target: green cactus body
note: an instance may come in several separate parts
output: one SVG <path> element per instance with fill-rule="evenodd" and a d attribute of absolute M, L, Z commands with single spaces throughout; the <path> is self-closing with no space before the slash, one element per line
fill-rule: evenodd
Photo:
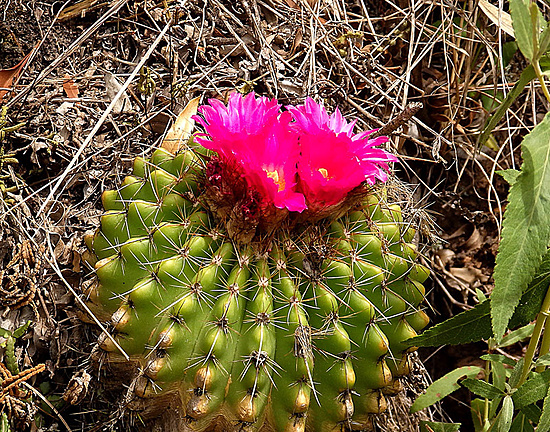
<path fill-rule="evenodd" d="M 300 222 L 243 245 L 231 240 L 200 199 L 200 157 L 189 147 L 175 155 L 159 148 L 150 159 L 135 158 L 133 175 L 125 178 L 120 189 L 103 193 L 104 212 L 99 230 L 85 241 L 95 256 L 96 283 L 89 291 L 89 306 L 101 317 L 109 320 L 118 347 L 104 334 L 98 342 L 111 361 L 125 361 L 120 348 L 136 363 L 137 377 L 132 387 L 138 397 L 151 399 L 170 392 L 179 395 L 190 429 L 203 430 L 221 414 L 238 430 L 257 430 L 268 424 L 274 430 L 283 432 L 314 431 L 369 430 L 371 416 L 385 410 L 384 394 L 391 394 L 400 375 L 408 373 L 408 349 L 403 341 L 419 332 L 430 321 L 421 309 L 428 269 L 416 262 L 418 253 L 411 242 L 416 231 L 404 222 L 399 206 L 385 204 L 383 191 L 368 195 L 336 221 Z"/>

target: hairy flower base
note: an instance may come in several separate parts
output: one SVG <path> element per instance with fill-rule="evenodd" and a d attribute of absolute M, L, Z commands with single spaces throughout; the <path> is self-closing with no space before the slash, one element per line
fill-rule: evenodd
<path fill-rule="evenodd" d="M 217 153 L 207 165 L 204 200 L 207 206 L 224 222 L 231 237 L 242 243 L 250 242 L 257 235 L 268 235 L 282 225 L 291 226 L 296 222 L 312 222 L 325 218 L 336 218 L 347 211 L 367 193 L 366 184 L 372 186 L 378 181 L 385 182 L 387 178 L 388 164 L 397 160 L 394 156 L 377 147 L 385 143 L 388 137 L 368 139 L 372 131 L 353 133 L 355 121 L 348 123 L 337 108 L 331 116 L 324 107 L 308 97 L 303 105 L 287 107 L 289 111 L 281 112 L 277 101 L 249 94 L 244 97 L 238 93 L 232 93 L 226 106 L 218 100 L 211 100 L 209 106 L 201 106 L 196 120 L 206 129 L 206 134 L 197 134 L 196 141 L 206 148 Z"/>
<path fill-rule="evenodd" d="M 281 209 L 269 202 L 263 200 L 261 195 L 254 189 L 249 187 L 244 177 L 241 169 L 237 166 L 226 164 L 220 157 L 212 157 L 206 166 L 203 184 L 204 190 L 200 200 L 224 225 L 230 238 L 239 243 L 244 244 L 261 241 L 262 238 L 268 238 L 277 231 L 283 229 L 287 231 L 300 231 L 304 226 L 323 220 L 329 222 L 340 217 L 353 209 L 360 209 L 363 201 L 378 190 L 378 186 L 369 186 L 365 181 L 347 193 L 345 197 L 335 204 L 308 208 L 302 212 L 291 212 L 286 209 Z"/>
<path fill-rule="evenodd" d="M 325 204 L 316 206 L 311 206 L 299 215 L 292 215 L 294 220 L 293 225 L 304 223 L 315 223 L 324 219 L 328 221 L 338 219 L 351 210 L 360 208 L 362 203 L 368 196 L 378 192 L 382 185 L 375 185 L 371 186 L 364 182 L 354 188 L 346 194 L 344 198 L 337 202 L 329 205 Z"/>
<path fill-rule="evenodd" d="M 264 200 L 259 192 L 255 188 L 250 188 L 240 166 L 233 164 L 229 164 L 219 157 L 212 157 L 207 164 L 205 172 L 204 192 L 201 198 L 204 203 L 225 226 L 229 236 L 238 243 L 250 243 L 256 235 L 268 235 L 283 224 L 290 212 L 286 209 L 277 208 L 272 202 Z"/>
<path fill-rule="evenodd" d="M 296 161 L 299 155 L 299 148 L 297 144 L 297 136 L 289 126 L 292 117 L 289 112 L 279 113 L 280 106 L 276 101 L 262 97 L 256 98 L 252 93 L 243 98 L 239 93 L 234 93 L 230 96 L 227 107 L 217 100 L 210 100 L 210 106 L 200 106 L 199 111 L 204 117 L 194 117 L 207 130 L 207 138 L 199 134 L 195 140 L 206 148 L 215 151 L 219 156 L 220 163 L 226 165 L 226 170 L 236 170 L 246 182 L 250 189 L 254 189 L 265 206 L 271 204 L 280 209 L 301 212 L 306 208 L 304 196 L 296 190 Z"/>

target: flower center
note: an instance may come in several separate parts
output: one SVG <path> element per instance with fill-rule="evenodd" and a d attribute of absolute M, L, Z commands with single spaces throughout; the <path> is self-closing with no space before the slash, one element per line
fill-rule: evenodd
<path fill-rule="evenodd" d="M 278 186 L 278 192 L 282 192 L 285 188 L 285 182 L 284 177 L 280 178 L 279 176 L 279 172 L 277 170 L 271 171 L 265 170 L 267 177 L 272 179 Z"/>
<path fill-rule="evenodd" d="M 328 170 L 324 168 L 319 168 L 318 170 L 324 178 L 328 180 L 329 178 L 330 180 L 330 177 L 328 173 Z"/>

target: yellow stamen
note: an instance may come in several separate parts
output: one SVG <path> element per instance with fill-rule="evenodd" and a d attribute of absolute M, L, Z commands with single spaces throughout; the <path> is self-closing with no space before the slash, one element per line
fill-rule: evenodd
<path fill-rule="evenodd" d="M 278 186 L 278 192 L 280 192 L 285 189 L 285 182 L 284 177 L 280 178 L 279 176 L 279 172 L 275 170 L 276 171 L 269 171 L 265 170 L 266 173 L 269 179 L 270 178 L 274 180 L 274 181 Z"/>
<path fill-rule="evenodd" d="M 328 170 L 324 168 L 319 168 L 318 170 L 322 175 L 325 179 L 329 179 L 330 178 L 328 172 Z"/>

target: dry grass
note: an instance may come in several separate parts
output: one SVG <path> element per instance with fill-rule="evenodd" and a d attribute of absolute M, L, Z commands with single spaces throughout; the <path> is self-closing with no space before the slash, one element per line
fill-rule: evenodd
<path fill-rule="evenodd" d="M 4 305 L 0 326 L 12 330 L 30 318 L 34 328 L 19 345 L 19 364 L 29 368 L 45 361 L 47 372 L 31 383 L 54 403 L 74 373 L 85 367 L 94 339 L 90 329 L 80 324 L 81 311 L 77 301 L 82 281 L 83 233 L 95 229 L 101 209 L 100 192 L 119 185 L 136 155 L 149 155 L 174 117 L 192 97 L 225 99 L 230 91 L 256 91 L 290 105 L 310 95 L 356 119 L 361 129 L 378 128 L 393 119 L 411 102 L 421 102 L 425 108 L 393 134 L 390 147 L 401 156 L 398 177 L 414 186 L 415 199 L 433 213 L 442 240 L 427 257 L 437 271 L 431 301 L 444 317 L 473 304 L 476 288 L 488 292 L 507 188 L 494 172 L 520 165 L 519 140 L 548 109 L 535 84 L 526 90 L 494 132 L 493 146 L 479 148 L 476 141 L 488 115 L 492 95 L 508 93 L 525 64 L 517 52 L 505 66 L 502 54 L 511 38 L 489 20 L 476 1 L 354 0 L 188 0 L 159 2 L 118 0 L 110 4 L 92 1 L 58 3 L 50 0 L 28 4 L 22 0 L 0 0 L 0 69 L 10 67 L 35 47 L 13 90 L 3 101 L 7 108 L 4 127 L 24 122 L 20 128 L 2 137 L 0 161 L 0 261 L 4 270 L 18 246 L 28 239 L 38 259 L 32 282 L 37 286 L 31 305 Z M 43 404 L 39 415 L 50 430 L 62 415 L 75 430 L 97 430 L 98 413 L 79 412 L 67 406 L 56 414 Z M 88 395 L 89 406 L 106 407 Z M 14 286 L 25 296 L 24 286 Z"/>

